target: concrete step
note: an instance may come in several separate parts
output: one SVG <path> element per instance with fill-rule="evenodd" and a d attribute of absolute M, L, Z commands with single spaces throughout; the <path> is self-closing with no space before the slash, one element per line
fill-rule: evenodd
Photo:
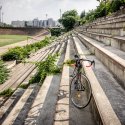
<path fill-rule="evenodd" d="M 24 66 L 24 68 L 22 70 L 17 73 L 17 76 L 15 76 L 16 75 L 16 72 L 15 75 L 11 77 L 11 79 L 7 80 L 5 83 L 0 86 L 0 91 L 6 90 L 8 88 L 11 87 L 14 83 L 16 83 L 18 80 L 21 80 L 21 82 L 30 74 L 31 71 L 35 68 L 35 65 L 34 64 L 26 64 L 26 67 Z M 40 56 L 38 56 L 36 61 L 40 58 Z M 21 77 L 24 77 L 21 79 Z M 20 84 L 19 82 L 18 84 Z M 25 74 L 27 74 L 25 75 Z M 34 60 L 35 61 L 35 60 Z M 26 76 L 26 77 L 25 77 Z"/>
<path fill-rule="evenodd" d="M 11 87 L 14 91 L 18 86 L 20 82 L 21 84 L 25 79 L 26 78 L 29 76 L 36 67 L 36 65 L 33 65 L 31 68 L 31 70 L 29 70 L 22 76 L 21 77 L 18 81 L 11 86 Z M 47 59 L 47 55 L 53 53 L 54 49 L 53 47 L 53 49 L 48 52 L 50 53 L 48 53 L 43 57 L 36 61 L 38 62 L 45 59 L 46 57 Z"/>
<path fill-rule="evenodd" d="M 120 26 L 120 22 L 121 24 L 125 22 L 125 14 L 123 14 L 121 15 L 115 16 L 110 18 L 108 17 L 105 19 L 101 19 L 103 20 L 98 19 L 94 21 L 93 22 L 86 25 L 84 26 L 89 26 L 89 25 L 95 28 L 99 26 L 101 26 L 106 27 L 104 26 L 108 27 L 110 25 L 113 27 L 119 27 Z M 118 24 L 119 24 L 119 25 L 118 26 Z"/>
<path fill-rule="evenodd" d="M 63 67 L 62 76 L 59 89 L 59 93 L 57 93 L 63 97 L 61 97 L 59 98 L 58 96 L 58 100 L 56 106 L 56 112 L 53 125 L 63 124 L 68 125 L 69 123 L 69 66 L 64 65 Z M 66 51 L 64 62 L 65 62 L 70 59 L 70 54 L 69 56 L 70 52 L 70 40 L 68 40 Z"/>
<path fill-rule="evenodd" d="M 108 35 L 96 33 L 90 32 L 83 32 L 85 31 L 82 32 L 80 33 L 91 38 L 100 42 L 102 42 L 107 45 L 114 47 L 123 51 L 125 51 L 125 46 L 124 48 L 125 44 L 125 37 L 122 37 L 118 36 L 120 37 L 116 36 L 118 37 L 114 36 Z"/>
<path fill-rule="evenodd" d="M 40 56 L 46 52 L 46 51 L 50 49 L 50 47 L 54 45 L 55 44 L 56 44 L 58 43 L 54 42 L 52 43 L 48 46 L 41 49 L 34 53 L 33 54 L 30 58 L 25 61 L 33 61 L 37 59 L 37 58 L 41 58 L 37 56 Z M 16 77 L 17 76 L 18 72 L 20 73 L 22 69 L 22 72 L 26 66 L 30 64 L 25 64 L 25 65 L 21 63 L 19 64 L 18 64 L 11 69 L 10 76 L 11 77 L 14 75 L 16 75 L 16 76 L 13 77 Z"/>
<path fill-rule="evenodd" d="M 119 119 L 121 123 L 122 124 L 124 125 L 125 123 L 125 111 L 124 113 L 125 105 L 125 91 L 120 85 L 120 84 L 109 71 L 95 56 L 87 56 L 88 60 L 89 59 L 95 60 L 96 64 L 95 68 L 93 70 L 100 84 L 108 99 L 109 100 L 112 107 L 114 111 Z"/>
<path fill-rule="evenodd" d="M 57 99 L 57 97 L 61 75 L 50 75 L 52 76 L 47 76 L 45 80 L 36 97 L 32 106 L 31 107 L 27 117 L 25 121 L 25 125 L 44 124 L 48 125 L 51 124 L 52 124 L 54 117 L 55 111 L 55 107 Z M 64 53 L 63 52 L 59 59 L 57 59 L 57 65 L 60 64 L 64 63 L 63 62 Z M 61 49 L 60 48 L 59 52 L 63 51 L 65 45 L 63 42 Z"/>
<path fill-rule="evenodd" d="M 83 38 L 81 39 L 80 39 L 87 48 L 89 48 L 92 53 L 95 54 L 97 58 L 103 62 L 103 64 L 107 66 L 110 71 L 114 74 L 117 79 L 121 81 L 121 85 L 124 89 L 125 87 L 125 80 L 124 76 L 125 62 L 125 54 L 119 50 L 114 48 L 114 49 L 110 47 L 106 47 L 102 44 L 92 39 L 82 35 L 81 34 L 79 38 Z M 114 51 L 115 50 L 117 51 Z"/>
<path fill-rule="evenodd" d="M 0 109 L 1 112 L 0 113 L 1 118 L 0 119 L 1 122 L 6 118 L 8 114 L 15 105 L 23 93 L 25 91 L 21 89 L 22 90 L 19 89 L 17 90 L 16 90 L 14 94 L 4 103 Z M 28 76 L 28 77 L 26 80 L 25 79 L 23 84 L 28 84 L 29 78 L 31 77 Z M 36 69 L 32 71 L 34 72 L 30 73 L 33 75 L 35 73 L 36 73 Z M 56 48 L 54 51 L 54 54 L 57 50 Z M 60 46 L 59 44 L 58 46 Z M 45 61 L 45 58 L 44 59 Z"/>
<path fill-rule="evenodd" d="M 8 86 L 9 87 L 11 86 L 12 89 L 15 90 L 21 82 L 25 82 L 23 84 L 28 84 L 28 81 L 32 75 L 34 75 L 34 73 L 36 72 L 35 69 L 33 71 L 30 70 L 22 75 L 20 79 L 16 81 L 16 83 L 12 85 L 9 84 L 10 86 Z M 42 51 L 43 54 L 42 56 L 43 56 L 43 59 L 45 59 L 47 57 L 47 53 L 49 52 L 49 53 L 52 53 L 54 51 L 54 48 L 50 51 L 50 49 L 45 49 L 47 53 L 45 53 L 45 51 Z M 0 97 L 0 105 L 4 104 L 5 101 L 7 100 L 8 98 L 5 98 L 5 97 Z M 40 50 L 38 52 L 39 55 L 41 55 L 41 51 Z M 20 66 L 17 65 L 16 67 L 18 67 L 19 68 Z M 29 74 L 27 77 L 26 74 Z M 36 55 L 38 56 L 37 54 Z M 49 51 L 47 52 L 47 51 Z M 13 76 L 15 78 L 15 77 Z M 7 85 L 6 86 L 7 87 Z M 43 52 L 44 52 L 44 53 Z M 40 59 L 41 59 L 41 58 Z M 35 61 L 35 60 L 34 61 Z M 32 68 L 32 67 L 31 67 Z M 16 73 L 15 73 L 16 74 Z M 30 74 L 29 73 L 30 73 Z"/>
<path fill-rule="evenodd" d="M 22 81 L 19 81 L 20 80 L 20 77 L 19 78 L 17 77 L 18 75 L 20 75 L 20 74 L 17 74 L 17 76 L 12 76 L 13 77 L 3 84 L 3 85 L 0 86 L 2 88 L 2 87 L 6 87 L 4 89 L 7 89 L 7 88 L 12 87 L 12 84 L 14 84 L 15 82 L 12 82 L 12 80 L 14 80 L 14 78 L 17 78 L 15 79 L 16 82 L 19 82 L 16 84 L 16 87 L 12 88 L 13 90 L 16 89 L 16 87 L 18 87 L 19 84 L 21 84 L 22 81 L 24 81 L 25 79 L 23 79 L 24 77 L 27 77 L 25 76 L 25 72 L 23 74 L 21 74 L 21 77 L 23 77 L 23 78 L 21 79 Z M 8 99 L 8 97 L 0 97 L 0 105 L 2 105 Z M 31 72 L 31 70 L 28 71 L 28 73 L 29 73 L 29 71 Z M 16 72 L 14 73 L 16 75 Z M 29 77 L 30 77 L 30 74 L 29 74 Z M 0 90 L 3 91 L 3 89 Z M 17 65 L 16 67 L 18 67 Z M 38 58 L 38 57 L 37 57 Z M 19 65 L 20 65 L 20 64 Z M 32 68 L 32 67 L 31 68 Z M 32 74 L 32 73 L 31 73 Z M 11 82 L 11 83 L 10 83 Z"/>
<path fill-rule="evenodd" d="M 5 84 L 0 85 L 0 87 L 2 91 L 10 87 L 12 87 L 14 90 L 22 81 L 23 83 L 23 81 L 32 71 L 35 67 L 35 65 L 31 64 L 24 64 L 26 65 L 22 64 L 23 65 L 19 68 L 22 68 L 20 72 L 19 69 L 15 69 L 19 71 L 16 72 L 15 70 L 15 74 L 10 78 L 12 79 L 10 79 L 4 83 Z M 45 58 L 48 53 L 52 53 L 48 51 L 51 51 L 49 50 L 45 51 L 47 52 L 43 52 L 43 54 L 39 53 L 36 58 L 34 55 L 34 58 L 29 59 L 28 61 L 34 61 L 32 62 L 36 61 L 40 61 L 44 58 Z M 15 87 L 14 88 L 15 84 L 18 82 L 17 86 Z M 14 83 L 14 86 L 13 85 Z"/>
<path fill-rule="evenodd" d="M 108 35 L 108 36 L 104 34 L 101 34 L 89 32 L 82 32 L 80 33 L 95 40 L 103 43 L 107 45 L 108 46 L 113 46 L 111 47 L 116 48 L 122 51 L 125 51 L 125 37 L 113 37 Z"/>
<path fill-rule="evenodd" d="M 20 125 L 24 122 L 24 118 L 25 118 L 28 111 L 33 101 L 33 99 L 35 96 L 38 90 L 38 88 L 37 84 L 35 84 L 28 87 L 28 88 L 24 93 L 17 103 L 11 111 L 8 116 L 3 122 L 1 125 L 15 125 L 20 124 Z"/>
<path fill-rule="evenodd" d="M 125 17 L 125 15 L 120 16 L 122 17 L 117 17 L 114 19 L 109 20 L 104 22 L 97 23 L 94 25 L 92 25 L 93 28 L 100 27 L 98 28 L 105 27 L 114 27 L 119 28 L 120 27 L 124 27 Z"/>
<path fill-rule="evenodd" d="M 93 32 L 103 34 L 115 36 L 125 36 L 125 32 L 123 27 L 121 28 L 90 28 L 86 29 L 86 31 L 91 32 Z"/>
<path fill-rule="evenodd" d="M 7 117 L 10 112 L 16 104 L 25 91 L 24 89 L 20 88 L 18 88 L 13 94 L 0 108 L 0 124 L 2 124 L 2 123 Z"/>
<path fill-rule="evenodd" d="M 16 60 L 12 61 L 10 61 L 4 62 L 7 68 L 10 69 L 16 65 Z"/>
<path fill-rule="evenodd" d="M 89 80 L 91 84 L 92 89 L 92 93 L 93 97 L 91 98 L 93 98 L 91 103 L 93 112 L 95 116 L 97 124 L 112 125 L 110 124 L 115 125 L 121 125 L 121 123 L 119 119 L 113 109 L 111 104 L 110 103 L 109 98 L 108 100 L 107 96 L 102 88 L 102 86 L 100 84 L 93 71 L 91 68 L 86 67 L 87 63 L 88 62 L 83 62 L 83 65 L 85 73 Z M 84 52 L 84 48 L 85 48 L 82 43 L 81 43 L 79 39 L 74 38 L 74 40 L 77 50 L 79 54 L 81 54 L 83 55 L 79 57 L 86 59 L 84 58 L 87 58 L 82 53 Z M 104 108 L 105 107 L 107 108 Z"/>
<path fill-rule="evenodd" d="M 84 125 L 97 125 L 94 119 L 93 114 L 91 110 L 90 103 L 86 108 L 82 109 L 79 109 L 75 107 L 71 101 L 71 98 L 69 101 L 69 119 L 70 117 L 69 121 L 69 125 L 82 125 L 84 122 Z M 74 55 L 77 54 L 77 50 L 75 45 L 73 41 L 74 40 L 71 40 L 70 45 L 70 59 L 74 59 Z M 74 68 L 75 67 L 70 67 L 69 70 L 69 75 L 71 76 L 72 75 Z M 88 55 L 90 54 L 85 52 L 90 51 L 85 47 L 84 46 L 83 54 Z M 70 81 L 73 79 L 71 78 L 70 76 Z"/>

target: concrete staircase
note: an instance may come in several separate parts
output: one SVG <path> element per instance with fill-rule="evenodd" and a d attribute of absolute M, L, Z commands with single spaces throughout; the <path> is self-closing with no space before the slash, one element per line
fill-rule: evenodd
<path fill-rule="evenodd" d="M 125 50 L 124 46 L 125 42 L 125 31 L 124 27 L 125 21 L 125 15 L 121 16 L 112 18 L 108 20 L 98 22 L 90 23 L 92 24 L 77 28 L 74 32 L 74 42 L 77 41 L 80 45 L 80 47 L 84 46 L 84 48 L 87 48 L 91 53 L 90 55 L 86 55 L 86 58 L 90 59 L 94 59 L 96 63 L 96 67 L 93 70 L 94 74 L 100 85 L 106 97 L 109 102 L 108 103 L 110 104 L 110 108 L 112 108 L 112 112 L 114 114 L 110 114 L 111 110 L 107 110 L 108 108 L 108 104 L 107 106 L 105 99 L 104 101 L 101 93 L 101 95 L 100 102 L 101 100 L 104 104 L 100 110 L 98 104 L 100 103 L 95 99 L 95 104 L 98 108 L 99 114 L 103 112 L 101 116 L 100 114 L 100 119 L 105 119 L 108 122 L 106 115 L 111 118 L 111 122 L 114 119 L 110 117 L 114 115 L 116 117 L 113 124 L 114 125 L 122 124 L 123 125 L 125 124 L 125 73 L 124 75 L 125 67 Z M 104 124 L 106 123 L 102 120 L 101 120 L 103 125 Z M 93 90 L 93 98 L 94 96 L 94 88 Z M 119 123 L 115 122 L 119 120 Z M 108 124 L 111 123 L 110 120 Z M 96 86 L 96 83 L 95 85 L 92 86 Z"/>
<path fill-rule="evenodd" d="M 27 89 L 17 88 L 21 84 L 27 84 L 31 76 L 33 76 L 37 71 L 35 65 L 31 64 L 19 64 L 12 69 L 11 78 L 7 82 L 0 86 L 0 91 L 1 91 L 10 87 L 15 91 L 13 95 L 2 102 L 0 108 L 0 124 L 3 125 L 84 125 L 125 125 L 125 66 L 125 51 L 124 44 L 125 40 L 124 33 L 124 27 L 123 29 L 125 15 L 117 17 L 111 18 L 105 21 L 99 21 L 79 27 L 73 31 L 71 36 L 62 37 L 62 41 L 57 42 L 43 50 L 39 50 L 29 61 L 36 61 L 45 60 L 49 53 L 53 54 L 59 52 L 61 54 L 55 63 L 59 66 L 63 66 L 61 74 L 55 75 L 51 75 L 46 77 L 42 85 L 37 84 L 30 85 Z M 69 76 L 73 73 L 73 68 L 63 64 L 66 60 L 70 59 L 74 59 L 74 54 L 79 54 L 81 58 L 86 58 L 91 60 L 95 60 L 95 68 L 90 68 L 86 67 L 87 62 L 83 62 L 83 66 L 85 73 L 89 80 L 91 84 L 92 90 L 92 98 L 90 104 L 86 108 L 82 109 L 77 109 L 72 103 L 70 99 L 69 91 L 69 87 L 71 78 Z"/>

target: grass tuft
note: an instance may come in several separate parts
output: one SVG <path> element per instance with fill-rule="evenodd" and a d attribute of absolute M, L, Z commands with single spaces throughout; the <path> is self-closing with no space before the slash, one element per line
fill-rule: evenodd
<path fill-rule="evenodd" d="M 10 87 L 9 89 L 7 89 L 0 93 L 0 96 L 9 97 L 13 94 L 14 90 L 13 91 Z"/>

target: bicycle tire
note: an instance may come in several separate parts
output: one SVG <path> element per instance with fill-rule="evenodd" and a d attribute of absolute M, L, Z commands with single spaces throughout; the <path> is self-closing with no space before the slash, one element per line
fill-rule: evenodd
<path fill-rule="evenodd" d="M 91 99 L 92 93 L 91 85 L 87 77 L 83 74 L 81 74 L 81 79 L 84 79 L 82 81 L 80 80 L 79 79 L 79 84 L 83 85 L 85 88 L 84 92 L 82 91 L 77 90 L 79 89 L 73 88 L 75 87 L 77 83 L 75 82 L 78 82 L 77 78 L 76 80 L 77 75 L 72 78 L 70 85 L 70 98 L 75 107 L 80 108 L 85 108 L 89 104 Z M 76 97 L 74 96 L 78 96 L 75 98 L 78 98 L 78 100 L 74 98 Z M 73 89 L 75 90 L 72 90 Z"/>

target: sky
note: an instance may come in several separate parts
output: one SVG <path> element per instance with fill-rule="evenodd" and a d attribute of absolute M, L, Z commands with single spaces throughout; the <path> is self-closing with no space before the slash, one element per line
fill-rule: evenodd
<path fill-rule="evenodd" d="M 96 1 L 98 0 L 0 0 L 0 5 L 2 5 L 3 19 L 3 21 L 10 24 L 12 22 L 10 21 L 21 20 L 33 20 L 34 18 L 38 18 L 40 20 L 46 19 L 46 14 L 48 15 L 47 17 L 49 18 L 53 18 L 55 20 L 59 19 L 60 15 L 60 8 L 62 13 L 68 10 L 76 9 L 79 14 L 84 10 L 87 12 L 92 9 L 95 9 L 99 4 L 100 3 Z"/>

